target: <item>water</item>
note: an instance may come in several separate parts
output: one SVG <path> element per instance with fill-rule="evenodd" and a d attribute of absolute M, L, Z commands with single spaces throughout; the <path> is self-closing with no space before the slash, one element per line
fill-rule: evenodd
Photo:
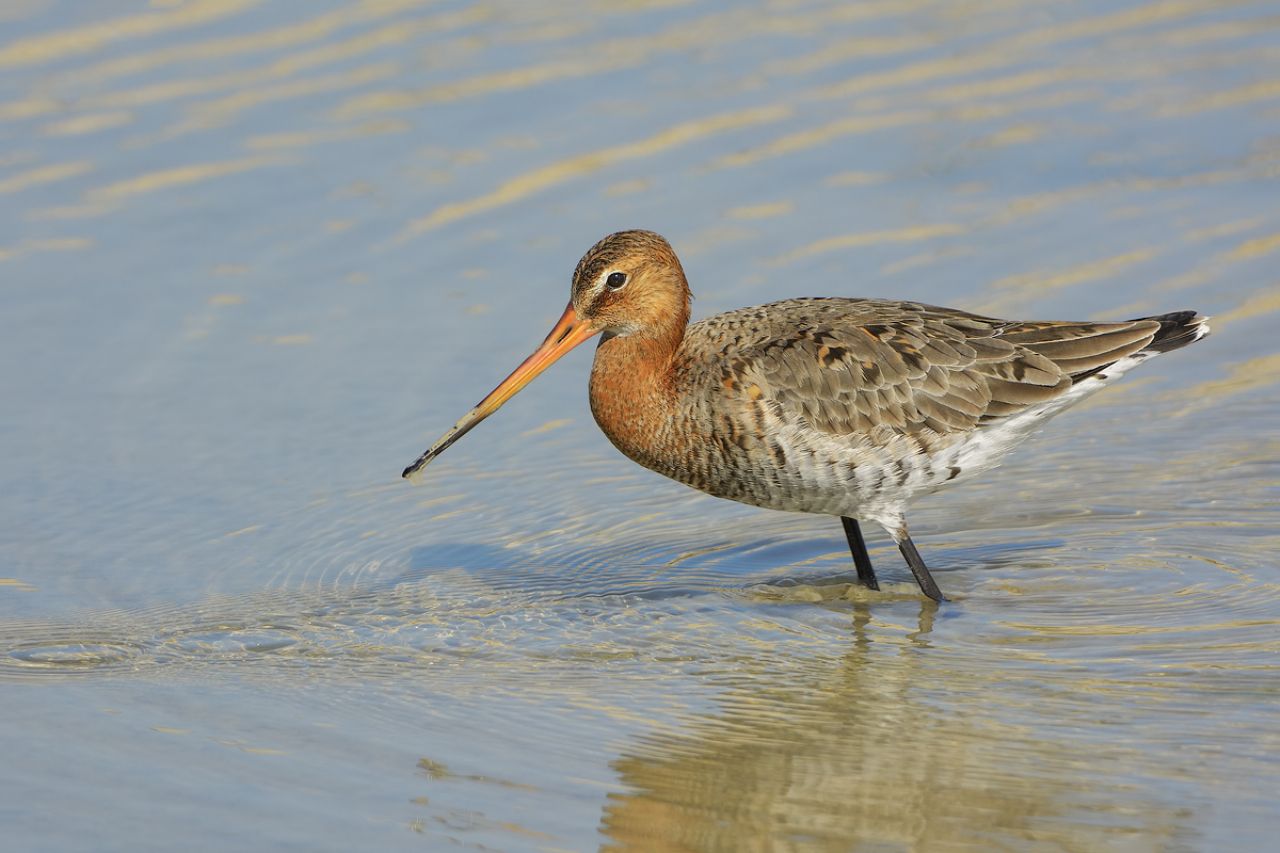
<path fill-rule="evenodd" d="M 326 849 L 445 850 L 1256 850 L 1280 829 L 1277 707 L 1280 365 L 1269 327 L 1280 310 L 1280 13 L 1269 3 L 619 2 L 52 2 L 20 0 L 0 8 L 0 518 L 0 820 L 12 850 Z M 1191 307 L 1216 315 L 1211 339 L 1151 363 L 1055 422 L 997 473 L 920 503 L 911 517 L 916 540 L 953 602 L 938 609 L 921 599 L 892 548 L 869 530 L 885 592 L 859 592 L 836 521 L 760 511 L 698 495 L 629 464 L 599 435 L 584 404 L 588 349 L 574 353 L 431 467 L 424 488 L 405 485 L 397 473 L 535 346 L 563 308 L 573 263 L 603 233 L 628 226 L 662 230 L 682 254 L 702 314 L 798 294 L 892 295 L 1021 317 L 1125 317 Z"/>

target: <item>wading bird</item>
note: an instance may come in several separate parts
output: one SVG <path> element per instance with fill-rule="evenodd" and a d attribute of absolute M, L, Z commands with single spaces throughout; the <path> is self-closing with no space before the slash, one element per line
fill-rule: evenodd
<path fill-rule="evenodd" d="M 945 600 L 909 535 L 903 511 L 911 499 L 991 468 L 1043 422 L 1149 358 L 1199 340 L 1209 332 L 1205 317 L 1189 310 L 1118 322 L 1009 321 L 908 301 L 855 298 L 799 298 L 731 311 L 689 324 L 691 291 L 678 258 L 664 237 L 637 229 L 608 235 L 585 254 L 574 271 L 569 306 L 540 347 L 402 474 L 413 481 L 432 460 L 572 348 L 600 333 L 589 385 L 590 409 L 603 432 L 620 451 L 640 465 L 712 495 L 766 508 L 840 516 L 861 584 L 880 589 L 857 520 L 875 520 L 897 543 L 923 593 L 936 601 Z"/>

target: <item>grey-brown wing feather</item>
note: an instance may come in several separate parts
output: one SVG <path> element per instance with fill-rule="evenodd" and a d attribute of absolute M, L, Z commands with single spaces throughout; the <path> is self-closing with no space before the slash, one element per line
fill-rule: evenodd
<path fill-rule="evenodd" d="M 980 424 L 1007 417 L 1051 400 L 1067 391 L 1076 380 L 1149 345 L 1160 324 L 1152 319 L 1110 323 L 1013 322 L 915 303 L 850 299 L 802 299 L 734 312 L 704 321 L 714 339 L 731 342 L 717 353 L 725 367 L 725 387 L 757 385 L 762 398 L 781 408 L 781 413 L 826 434 L 849 435 L 886 429 L 909 434 L 931 432 L 941 437 L 970 431 Z"/>

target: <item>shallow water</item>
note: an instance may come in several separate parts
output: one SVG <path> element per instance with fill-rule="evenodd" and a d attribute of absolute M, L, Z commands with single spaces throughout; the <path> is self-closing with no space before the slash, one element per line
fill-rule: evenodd
<path fill-rule="evenodd" d="M 637 2 L 54 2 L 19 0 L 0 8 L 0 518 L 0 824 L 12 849 L 983 850 L 1257 850 L 1278 830 L 1280 552 L 1280 359 L 1269 327 L 1280 310 L 1280 15 L 1271 3 Z M 920 597 L 892 547 L 869 530 L 884 592 L 857 590 L 838 522 L 717 502 L 638 469 L 610 448 L 586 410 L 584 347 L 434 464 L 420 489 L 397 473 L 539 342 L 563 306 L 573 263 L 604 232 L 636 226 L 662 230 L 682 254 L 702 314 L 792 295 L 896 295 L 1010 316 L 1092 319 L 1192 308 L 1216 315 L 1211 339 L 1149 364 L 1057 421 L 994 474 L 920 502 L 913 534 L 952 602 L 938 609 Z"/>

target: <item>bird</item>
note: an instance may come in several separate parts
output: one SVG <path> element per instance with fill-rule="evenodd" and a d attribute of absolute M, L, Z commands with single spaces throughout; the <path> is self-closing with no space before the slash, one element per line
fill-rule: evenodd
<path fill-rule="evenodd" d="M 586 252 L 573 272 L 570 302 L 542 345 L 401 474 L 418 483 L 424 467 L 568 351 L 599 334 L 589 381 L 589 407 L 601 431 L 618 450 L 641 466 L 709 494 L 759 507 L 840 517 L 860 585 L 880 589 L 859 522 L 876 522 L 892 536 L 923 594 L 937 603 L 946 600 L 909 534 L 905 513 L 911 500 L 990 470 L 1048 419 L 1105 386 L 1141 362 L 1200 340 L 1209 332 L 1208 318 L 1192 310 L 1115 322 L 1013 321 L 913 301 L 849 297 L 792 298 L 723 313 L 690 323 L 692 293 L 677 254 L 668 241 L 654 231 L 628 230 L 607 235 Z"/>

